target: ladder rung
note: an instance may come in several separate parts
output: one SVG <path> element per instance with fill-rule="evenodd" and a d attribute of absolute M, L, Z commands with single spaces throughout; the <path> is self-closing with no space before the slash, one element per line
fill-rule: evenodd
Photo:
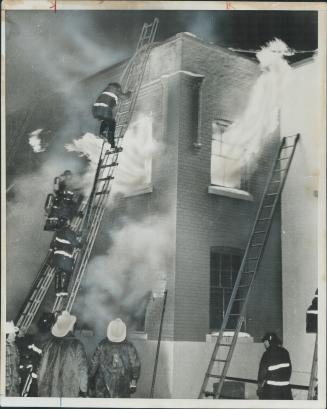
<path fill-rule="evenodd" d="M 240 314 L 238 313 L 230 313 L 229 316 L 240 316 Z M 240 286 L 239 285 L 239 287 L 240 287 Z"/>
<path fill-rule="evenodd" d="M 267 193 L 266 196 L 275 196 L 279 193 L 278 192 L 275 192 L 271 193 Z"/>
<path fill-rule="evenodd" d="M 253 244 L 249 247 L 259 247 L 263 245 L 263 243 L 259 243 L 257 244 Z"/>
<path fill-rule="evenodd" d="M 265 205 L 262 207 L 267 208 L 271 208 L 275 205 Z"/>
<path fill-rule="evenodd" d="M 279 183 L 282 181 L 278 180 L 274 180 L 270 181 L 270 183 Z"/>
<path fill-rule="evenodd" d="M 278 158 L 277 161 L 285 160 L 291 158 L 289 157 L 285 157 L 281 158 Z"/>
<path fill-rule="evenodd" d="M 222 377 L 220 375 L 208 374 L 205 376 L 219 379 Z M 205 392 L 207 392 L 206 390 Z"/>
<path fill-rule="evenodd" d="M 254 234 L 261 234 L 266 233 L 266 231 L 255 231 Z"/>
<path fill-rule="evenodd" d="M 222 343 L 220 344 L 218 345 L 220 346 L 224 346 L 229 347 L 233 344 L 226 344 Z"/>
<path fill-rule="evenodd" d="M 122 152 L 123 148 L 122 147 L 118 147 L 110 150 L 107 150 L 105 153 L 105 155 L 109 155 L 117 153 Z"/>
<path fill-rule="evenodd" d="M 258 257 L 247 257 L 246 260 L 258 260 Z"/>
<path fill-rule="evenodd" d="M 107 194 L 111 191 L 107 190 L 104 190 L 106 191 L 97 192 L 95 193 L 96 195 Z"/>
<path fill-rule="evenodd" d="M 236 298 L 235 297 L 234 302 L 237 301 L 242 301 L 246 299 L 244 298 Z"/>
<path fill-rule="evenodd" d="M 109 177 L 100 178 L 97 180 L 98 182 L 103 181 L 115 179 L 114 178 L 113 176 L 107 176 Z"/>
<path fill-rule="evenodd" d="M 221 359 L 215 359 L 212 361 L 219 362 L 229 362 L 227 360 Z"/>
<path fill-rule="evenodd" d="M 249 286 L 249 284 L 245 284 L 247 285 L 238 285 L 237 288 L 248 288 Z"/>
<path fill-rule="evenodd" d="M 255 272 L 256 271 L 246 271 L 242 272 L 242 274 L 251 274 Z"/>
<path fill-rule="evenodd" d="M 272 220 L 270 219 L 272 218 L 262 218 L 260 219 L 257 220 L 259 221 Z"/>
<path fill-rule="evenodd" d="M 281 148 L 284 149 L 290 148 L 296 146 L 294 145 L 286 145 Z"/>
<path fill-rule="evenodd" d="M 108 164 L 100 166 L 100 168 L 104 168 L 118 166 L 118 162 L 113 162 L 110 164 Z"/>
<path fill-rule="evenodd" d="M 280 173 L 287 170 L 287 168 L 283 168 L 285 169 L 274 170 L 274 174 L 275 172 Z"/>

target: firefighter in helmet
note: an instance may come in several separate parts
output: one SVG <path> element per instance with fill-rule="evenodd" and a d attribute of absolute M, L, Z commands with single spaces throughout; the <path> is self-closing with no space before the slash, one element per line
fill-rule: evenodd
<path fill-rule="evenodd" d="M 56 296 L 64 296 L 68 295 L 68 287 L 71 275 L 73 271 L 75 262 L 75 252 L 82 247 L 81 236 L 71 229 L 69 220 L 65 219 L 60 219 L 60 226 L 52 243 L 51 246 L 53 253 L 51 264 L 55 269 L 55 286 Z"/>
<path fill-rule="evenodd" d="M 266 350 L 261 358 L 258 375 L 258 385 L 257 394 L 260 400 L 293 400 L 290 384 L 290 380 L 292 369 L 290 357 L 288 351 L 281 346 L 281 342 L 276 334 L 268 331 L 262 339 Z"/>
<path fill-rule="evenodd" d="M 115 148 L 115 137 L 114 139 L 116 124 L 115 117 L 118 104 L 119 104 L 120 100 L 126 100 L 131 97 L 131 92 L 124 93 L 121 88 L 121 85 L 118 83 L 109 83 L 109 84 L 96 100 L 92 107 L 93 116 L 97 119 L 101 121 L 100 130 L 100 136 L 106 140 L 110 144 L 112 148 Z"/>
<path fill-rule="evenodd" d="M 306 332 L 309 333 L 317 333 L 318 313 L 318 288 L 315 293 L 315 295 L 310 306 L 309 307 L 306 312 Z"/>

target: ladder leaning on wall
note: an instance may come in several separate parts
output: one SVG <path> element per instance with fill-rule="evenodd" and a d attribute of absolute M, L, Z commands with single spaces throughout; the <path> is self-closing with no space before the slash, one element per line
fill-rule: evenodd
<path fill-rule="evenodd" d="M 237 341 L 239 333 L 245 320 L 246 309 L 257 273 L 260 265 L 268 238 L 272 223 L 273 217 L 283 189 L 300 135 L 299 134 L 286 137 L 282 139 L 265 187 L 255 220 L 229 302 L 219 333 L 201 388 L 199 395 L 200 399 L 208 395 L 212 396 L 212 392 L 207 390 L 209 380 L 218 380 L 218 387 L 214 394 L 215 399 L 220 399 L 223 386 L 229 367 Z M 229 341 L 223 340 L 224 335 L 224 331 L 232 328 L 234 331 L 233 336 L 228 338 Z M 224 357 L 218 357 L 223 352 Z M 233 327 L 236 320 L 236 328 Z"/>
<path fill-rule="evenodd" d="M 117 149 L 106 149 L 103 143 L 94 184 L 94 189 L 87 202 L 82 204 L 79 210 L 83 211 L 87 218 L 87 227 L 88 231 L 86 244 L 82 250 L 86 252 L 77 259 L 77 264 L 71 281 L 70 292 L 67 302 L 61 297 L 57 297 L 53 307 L 54 312 L 65 306 L 70 310 L 73 304 L 85 270 L 105 208 L 106 203 L 111 187 L 110 182 L 113 178 L 117 164 L 118 155 L 122 150 L 122 140 L 132 116 L 148 59 L 158 26 L 159 21 L 156 17 L 151 24 L 144 23 L 137 45 L 136 51 L 127 66 L 121 78 L 121 83 L 124 93 L 128 90 L 132 93 L 130 100 L 121 102 L 118 106 L 116 117 L 116 127 L 115 138 L 117 142 Z M 37 274 L 30 291 L 21 308 L 15 320 L 15 324 L 19 327 L 21 334 L 26 334 L 38 311 L 49 289 L 54 277 L 55 269 L 50 266 L 51 251 L 50 250 Z M 80 230 L 86 218 L 75 217 L 71 226 L 74 231 Z M 101 190 L 95 190 L 101 186 Z"/>
<path fill-rule="evenodd" d="M 318 353 L 318 334 L 316 334 L 315 344 L 313 358 L 311 370 L 309 386 L 308 395 L 307 399 L 310 400 L 316 400 L 317 398 L 317 392 L 316 388 L 318 387 L 318 382 L 317 373 L 318 361 L 317 357 Z"/>
<path fill-rule="evenodd" d="M 137 98 L 142 82 L 147 62 L 156 33 L 159 21 L 156 17 L 153 22 L 149 24 L 145 23 L 142 30 L 137 46 L 136 52 L 124 71 L 120 82 L 123 92 L 131 91 L 131 97 L 126 101 L 120 101 L 117 110 L 115 135 L 116 147 L 112 149 L 105 149 L 106 142 L 103 143 L 91 194 L 88 202 L 85 219 L 85 224 L 87 233 L 85 243 L 76 264 L 71 282 L 68 291 L 68 297 L 57 297 L 52 310 L 54 312 L 64 309 L 68 311 L 71 311 L 83 278 L 103 216 L 112 186 L 112 182 L 119 163 L 119 154 L 123 149 L 123 139 L 133 114 Z"/>

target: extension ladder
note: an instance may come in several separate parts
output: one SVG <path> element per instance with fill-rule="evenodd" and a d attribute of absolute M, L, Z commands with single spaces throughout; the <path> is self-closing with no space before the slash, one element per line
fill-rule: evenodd
<path fill-rule="evenodd" d="M 130 91 L 132 96 L 128 100 L 119 102 L 116 117 L 116 126 L 115 135 L 116 147 L 111 149 L 107 149 L 105 140 L 103 143 L 92 190 L 88 203 L 87 214 L 85 222 L 87 233 L 85 244 L 77 261 L 76 267 L 69 288 L 69 293 L 68 297 L 57 297 L 53 307 L 53 312 L 64 309 L 70 312 L 73 305 L 83 278 L 86 268 L 106 206 L 114 177 L 118 164 L 119 153 L 123 150 L 122 144 L 124 135 L 127 129 L 133 114 L 138 94 L 141 86 L 147 62 L 158 26 L 158 20 L 156 17 L 151 24 L 144 24 L 138 43 L 136 51 L 130 62 L 127 66 L 121 78 L 121 85 L 124 92 Z"/>
<path fill-rule="evenodd" d="M 219 399 L 240 331 L 245 320 L 246 308 L 256 275 L 260 265 L 268 238 L 274 214 L 285 183 L 294 154 L 297 143 L 300 135 L 298 134 L 282 138 L 281 142 L 266 184 L 247 245 L 224 318 L 217 339 L 201 388 L 198 398 L 203 398 L 207 395 L 213 395 L 207 389 L 209 381 L 218 380 L 218 386 L 214 398 Z M 224 331 L 233 328 L 236 320 L 236 325 L 234 331 L 233 336 L 224 339 Z M 223 353 L 224 357 L 219 356 Z"/>
<path fill-rule="evenodd" d="M 311 371 L 308 395 L 307 400 L 312 400 L 317 399 L 317 397 L 315 389 L 318 383 L 317 373 L 318 361 L 317 357 L 318 353 L 318 334 L 316 334 L 316 338 L 315 343 L 313 358 Z"/>

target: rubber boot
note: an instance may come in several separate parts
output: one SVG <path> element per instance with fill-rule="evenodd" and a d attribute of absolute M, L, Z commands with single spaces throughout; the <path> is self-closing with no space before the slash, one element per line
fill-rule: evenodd
<path fill-rule="evenodd" d="M 67 296 L 68 294 L 68 287 L 70 279 L 70 273 L 64 272 L 62 272 L 61 277 L 61 295 L 63 296 Z"/>
<path fill-rule="evenodd" d="M 57 297 L 61 296 L 62 289 L 61 280 L 61 274 L 62 274 L 61 270 L 59 270 L 55 272 L 55 292 Z"/>

